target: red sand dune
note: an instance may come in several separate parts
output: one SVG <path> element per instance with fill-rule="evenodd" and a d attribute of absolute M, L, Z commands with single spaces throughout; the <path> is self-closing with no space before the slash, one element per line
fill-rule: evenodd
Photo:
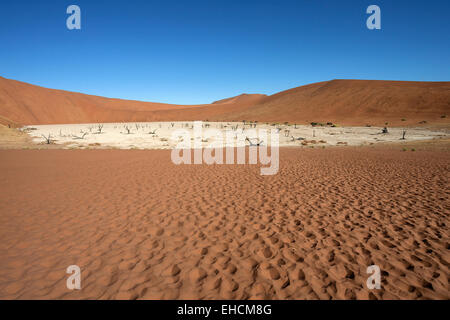
<path fill-rule="evenodd" d="M 165 104 L 106 98 L 102 97 L 46 88 L 0 77 L 0 116 L 15 122 L 26 124 L 82 123 L 91 122 L 136 121 L 140 119 L 144 120 L 143 116 L 157 110 L 164 110 L 170 108 L 176 110 L 186 108 L 186 106 L 169 105 Z"/>
<path fill-rule="evenodd" d="M 447 115 L 450 111 L 450 82 L 412 82 L 390 81 L 350 80 L 333 80 L 325 82 L 316 83 L 288 90 L 272 95 L 253 108 L 226 117 L 227 120 L 233 118 L 254 120 L 284 122 L 282 121 L 314 122 L 325 122 L 330 121 L 345 124 L 383 124 L 388 121 L 390 125 L 397 124 L 410 124 L 422 121 L 439 121 L 442 115 Z"/>
<path fill-rule="evenodd" d="M 322 122 L 334 122 L 351 125 L 381 125 L 388 121 L 390 125 L 415 125 L 419 122 L 440 123 L 448 121 L 440 117 L 450 112 L 450 82 L 411 82 L 355 80 L 335 80 L 307 85 L 281 92 L 270 96 L 245 94 L 203 105 L 175 105 L 106 98 L 102 97 L 46 88 L 0 77 L 0 124 L 46 124 L 69 123 L 106 122 L 208 120 L 240 121 L 245 120 L 269 121 L 297 123 Z"/>
<path fill-rule="evenodd" d="M 213 102 L 212 104 L 230 104 L 239 102 L 240 103 L 245 103 L 251 105 L 255 105 L 259 103 L 264 101 L 267 96 L 268 95 L 260 94 L 245 94 L 246 93 L 233 97 L 224 99 Z"/>
<path fill-rule="evenodd" d="M 0 150 L 0 213 L 0 299 L 283 299 L 449 299 L 449 209 L 450 153 L 445 151 L 406 152 L 381 148 L 353 148 L 307 149 L 283 148 L 280 152 L 280 171 L 277 175 L 262 177 L 256 165 L 175 165 L 170 160 L 170 151 L 96 150 Z M 73 263 L 81 267 L 81 290 L 70 291 L 66 287 L 66 268 Z M 366 285 L 367 277 L 366 268 L 374 263 L 381 268 L 381 290 L 369 290 Z"/>

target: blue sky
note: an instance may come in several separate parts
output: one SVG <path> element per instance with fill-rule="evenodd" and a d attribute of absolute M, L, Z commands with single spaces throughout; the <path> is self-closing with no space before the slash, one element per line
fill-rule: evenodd
<path fill-rule="evenodd" d="M 245 92 L 270 94 L 309 83 L 339 78 L 434 81 L 450 81 L 450 1 L 360 0 L 235 1 L 231 0 L 180 1 L 88 0 L 28 1 L 0 1 L 0 76 L 47 87 L 117 98 L 184 104 L 206 103 Z M 366 7 L 376 3 L 381 9 L 382 30 L 367 30 L 366 25 Z M 81 9 L 81 30 L 67 30 L 66 25 L 66 7 L 76 3 Z"/>

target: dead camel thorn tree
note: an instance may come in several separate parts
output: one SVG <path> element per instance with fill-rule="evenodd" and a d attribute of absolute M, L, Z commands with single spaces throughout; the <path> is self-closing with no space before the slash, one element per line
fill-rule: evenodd
<path fill-rule="evenodd" d="M 83 136 L 79 136 L 73 135 L 71 136 L 75 139 L 84 139 L 84 137 L 89 133 L 85 132 L 81 135 Z"/>
<path fill-rule="evenodd" d="M 406 131 L 407 130 L 403 130 L 402 135 L 402 136 L 401 140 L 405 140 L 406 138 L 405 139 Z"/>
<path fill-rule="evenodd" d="M 101 124 L 98 124 L 97 128 L 97 132 L 95 133 L 100 134 L 102 133 L 103 126 L 105 125 Z"/>
<path fill-rule="evenodd" d="M 50 139 L 52 138 L 50 132 L 47 137 L 43 134 L 42 135 L 43 139 L 44 138 L 46 142 L 46 144 L 51 144 L 53 141 Z"/>
<path fill-rule="evenodd" d="M 259 139 L 257 139 L 257 143 L 253 143 L 247 136 L 245 140 L 249 142 L 250 146 L 258 146 L 262 145 L 263 141 L 259 141 Z"/>
<path fill-rule="evenodd" d="M 127 132 L 126 134 L 130 134 L 131 133 L 131 129 L 127 126 L 124 127 Z"/>

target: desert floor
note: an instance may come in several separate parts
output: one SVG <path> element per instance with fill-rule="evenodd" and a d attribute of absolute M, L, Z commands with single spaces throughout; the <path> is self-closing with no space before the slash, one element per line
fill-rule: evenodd
<path fill-rule="evenodd" d="M 0 150 L 0 299 L 246 299 L 449 299 L 450 234 L 449 229 L 450 154 L 448 144 L 442 148 L 418 144 L 403 151 L 399 146 L 308 148 L 280 148 L 280 171 L 274 176 L 260 176 L 259 165 L 173 165 L 168 150 Z M 74 264 L 81 267 L 81 290 L 70 291 L 66 287 L 66 267 Z M 374 263 L 382 270 L 381 290 L 368 290 L 366 268 Z"/>
<path fill-rule="evenodd" d="M 253 124 L 238 122 L 198 122 L 198 128 L 194 127 L 195 122 L 189 121 L 183 122 L 155 122 L 133 123 L 112 123 L 100 124 L 71 124 L 26 126 L 21 131 L 28 133 L 33 142 L 41 145 L 46 143 L 44 137 L 49 137 L 53 144 L 65 149 L 106 148 L 133 149 L 172 149 L 181 145 L 193 148 L 197 145 L 206 148 L 216 143 L 224 146 L 241 147 L 249 144 L 245 140 L 246 136 L 254 142 L 263 141 L 262 145 L 272 145 L 272 133 L 278 133 L 277 143 L 281 146 L 296 147 L 348 145 L 355 146 L 389 143 L 396 143 L 400 144 L 407 141 L 421 141 L 435 139 L 450 139 L 449 125 L 445 128 L 433 127 L 389 127 L 389 134 L 382 134 L 382 127 L 341 127 L 301 125 L 270 124 L 262 123 Z M 263 131 L 267 133 L 267 137 L 260 138 Z M 401 140 L 405 129 L 405 140 Z"/>

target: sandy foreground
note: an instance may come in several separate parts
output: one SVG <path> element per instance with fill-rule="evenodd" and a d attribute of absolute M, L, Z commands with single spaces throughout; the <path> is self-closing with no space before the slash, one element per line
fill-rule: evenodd
<path fill-rule="evenodd" d="M 1 150 L 0 158 L 0 299 L 331 299 L 449 299 L 450 232 L 449 227 L 450 153 L 448 149 L 403 151 L 399 148 L 379 147 L 346 147 L 319 149 L 280 148 L 280 171 L 274 176 L 260 176 L 259 165 L 173 165 L 169 150 Z M 368 290 L 366 267 L 377 264 L 382 270 L 381 290 Z M 81 267 L 81 290 L 68 291 L 66 268 L 74 264 Z"/>

